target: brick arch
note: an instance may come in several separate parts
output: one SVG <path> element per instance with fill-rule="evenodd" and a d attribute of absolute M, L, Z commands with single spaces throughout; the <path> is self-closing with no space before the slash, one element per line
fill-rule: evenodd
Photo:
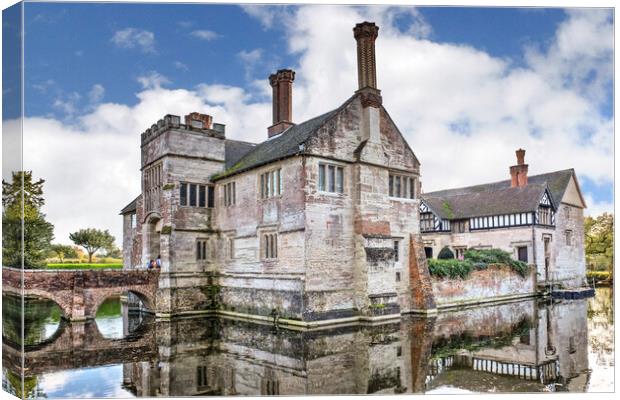
<path fill-rule="evenodd" d="M 99 289 L 92 289 L 89 294 L 90 300 L 86 311 L 87 315 L 95 316 L 99 308 L 104 301 L 112 297 L 119 296 L 126 292 L 130 292 L 138 296 L 138 297 L 149 311 L 155 312 L 155 298 L 154 294 L 147 291 L 141 287 L 128 286 L 124 287 Z"/>
<path fill-rule="evenodd" d="M 73 300 L 71 294 L 64 291 L 50 291 L 42 289 L 28 289 L 24 294 L 25 297 L 36 297 L 45 299 L 53 301 L 60 308 L 62 312 L 62 318 L 66 319 L 70 319 L 72 315 L 72 302 Z M 19 292 L 18 295 L 22 295 Z"/>

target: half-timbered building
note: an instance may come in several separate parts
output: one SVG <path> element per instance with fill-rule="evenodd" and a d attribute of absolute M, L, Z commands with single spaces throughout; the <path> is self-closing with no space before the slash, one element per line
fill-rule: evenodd
<path fill-rule="evenodd" d="M 427 258 L 436 257 L 441 248 L 448 246 L 457 258 L 461 258 L 467 249 L 499 248 L 510 252 L 514 258 L 536 266 L 538 282 L 557 282 L 569 287 L 581 285 L 585 277 L 585 264 L 583 218 L 583 211 L 586 206 L 573 168 L 528 177 L 528 165 L 524 163 L 525 151 L 520 148 L 517 153 L 517 165 L 510 167 L 511 179 L 482 185 L 424 193 L 420 203 L 420 226 Z"/>

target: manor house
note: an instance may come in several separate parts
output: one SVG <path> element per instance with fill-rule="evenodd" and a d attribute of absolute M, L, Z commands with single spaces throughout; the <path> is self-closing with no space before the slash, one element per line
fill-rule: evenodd
<path fill-rule="evenodd" d="M 453 250 L 457 258 L 461 258 L 467 249 L 499 248 L 510 252 L 514 258 L 536 266 L 537 281 L 542 284 L 558 283 L 567 287 L 577 287 L 582 285 L 585 279 L 584 218 L 583 210 L 586 206 L 574 170 L 570 169 L 537 175 L 528 177 L 528 165 L 524 163 L 525 150 L 516 150 L 517 164 L 510 167 L 510 179 L 503 181 L 460 188 L 424 193 L 420 204 L 420 226 L 427 258 L 436 257 L 439 251 L 446 246 Z"/>
<path fill-rule="evenodd" d="M 213 122 L 212 116 L 194 112 L 183 117 L 168 114 L 141 135 L 141 154 L 142 190 L 140 195 L 121 211 L 124 218 L 124 268 L 144 268 L 148 261 L 160 257 L 161 269 L 156 309 L 159 316 L 216 310 L 220 313 L 236 316 L 281 317 L 303 325 L 309 321 L 342 320 L 351 321 L 385 315 L 397 315 L 410 309 L 411 287 L 409 280 L 410 235 L 419 231 L 420 163 L 383 105 L 376 81 L 375 44 L 379 28 L 373 23 L 365 22 L 356 25 L 353 31 L 357 45 L 358 90 L 337 108 L 301 123 L 295 123 L 292 117 L 294 70 L 280 70 L 268 77 L 273 90 L 273 125 L 266 127 L 266 140 L 256 145 L 228 138 L 224 125 Z"/>

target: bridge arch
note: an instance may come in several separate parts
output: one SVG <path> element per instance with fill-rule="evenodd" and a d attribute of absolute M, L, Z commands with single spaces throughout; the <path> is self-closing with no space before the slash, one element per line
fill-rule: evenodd
<path fill-rule="evenodd" d="M 102 304 L 108 299 L 116 296 L 120 296 L 125 293 L 129 292 L 137 296 L 148 311 L 154 313 L 155 311 L 155 303 L 154 294 L 148 292 L 142 288 L 137 288 L 130 286 L 126 287 L 112 288 L 105 290 L 101 290 L 94 294 L 91 302 L 92 308 L 87 312 L 94 317 Z"/>

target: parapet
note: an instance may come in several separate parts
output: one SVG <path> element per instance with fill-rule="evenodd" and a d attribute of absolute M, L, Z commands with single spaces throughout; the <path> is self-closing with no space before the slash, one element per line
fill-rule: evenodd
<path fill-rule="evenodd" d="M 168 114 L 144 131 L 141 135 L 141 144 L 144 145 L 165 132 L 172 129 L 190 131 L 203 134 L 208 137 L 212 137 L 225 139 L 225 125 L 217 123 L 211 124 L 212 116 L 193 112 L 185 116 L 185 124 L 181 124 L 181 117 L 176 115 Z M 204 123 L 196 123 L 197 120 L 206 122 Z"/>

